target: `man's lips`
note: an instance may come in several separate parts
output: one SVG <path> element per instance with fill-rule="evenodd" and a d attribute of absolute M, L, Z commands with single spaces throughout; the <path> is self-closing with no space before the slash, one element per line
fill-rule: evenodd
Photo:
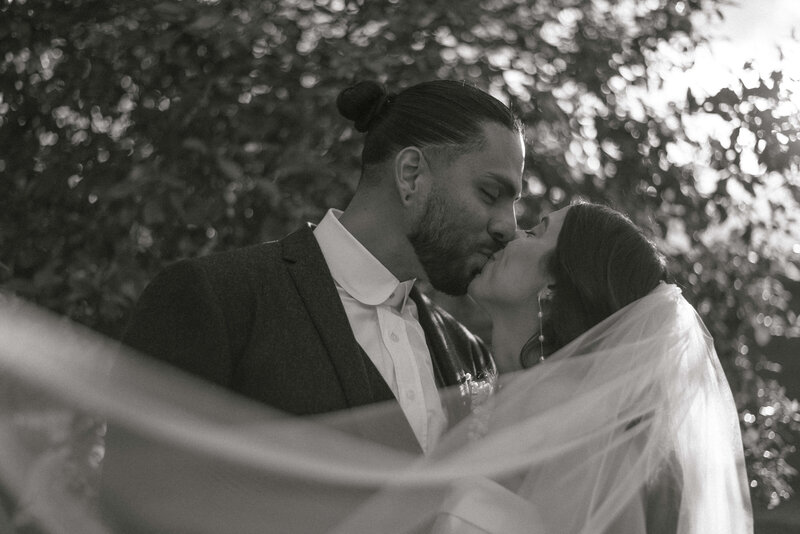
<path fill-rule="evenodd" d="M 500 253 L 500 249 L 496 251 L 484 251 L 480 253 L 482 256 L 486 257 L 486 261 L 482 265 L 480 268 L 481 272 L 490 263 L 496 260 Z"/>

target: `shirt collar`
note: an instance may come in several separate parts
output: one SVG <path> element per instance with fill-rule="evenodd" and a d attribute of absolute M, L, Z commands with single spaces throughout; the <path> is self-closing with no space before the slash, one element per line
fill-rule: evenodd
<path fill-rule="evenodd" d="M 385 303 L 400 310 L 404 307 L 416 279 L 401 282 L 362 245 L 338 220 L 343 211 L 330 208 L 313 232 L 318 242 L 330 271 L 335 282 L 351 296 L 363 304 L 373 306 Z"/>

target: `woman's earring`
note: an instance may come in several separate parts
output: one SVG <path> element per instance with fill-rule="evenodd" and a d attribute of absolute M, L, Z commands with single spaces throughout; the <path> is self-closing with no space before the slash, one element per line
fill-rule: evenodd
<path fill-rule="evenodd" d="M 545 360 L 544 351 L 544 342 L 545 338 L 543 332 L 543 312 L 542 308 L 543 302 L 550 299 L 552 294 L 550 288 L 544 288 L 537 296 L 538 305 L 539 333 L 540 356 L 539 361 L 541 362 Z"/>

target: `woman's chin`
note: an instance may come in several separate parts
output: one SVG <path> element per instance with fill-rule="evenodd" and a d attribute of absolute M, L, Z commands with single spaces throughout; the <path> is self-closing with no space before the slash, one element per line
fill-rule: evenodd
<path fill-rule="evenodd" d="M 472 280 L 467 289 L 467 295 L 481 305 L 486 299 L 486 294 L 487 290 L 485 281 L 482 277 L 482 273 L 478 273 Z"/>

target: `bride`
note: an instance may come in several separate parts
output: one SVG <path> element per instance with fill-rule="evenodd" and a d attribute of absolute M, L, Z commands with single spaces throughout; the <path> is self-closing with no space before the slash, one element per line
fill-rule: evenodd
<path fill-rule="evenodd" d="M 727 533 L 752 531 L 751 512 L 734 404 L 707 330 L 675 286 L 668 285 L 664 257 L 626 216 L 604 206 L 584 203 L 557 210 L 512 242 L 472 282 L 469 294 L 485 308 L 492 320 L 493 353 L 499 368 L 508 371 L 540 366 L 506 386 L 530 391 L 526 401 L 514 400 L 518 420 L 542 419 L 542 424 L 562 426 L 543 441 L 542 446 L 564 445 L 555 462 L 547 462 L 501 484 L 459 485 L 437 519 L 437 532 L 611 532 L 640 533 L 711 532 Z M 506 518 L 502 529 L 487 522 L 476 503 L 488 500 L 497 508 L 507 505 L 525 510 L 516 526 Z M 562 420 L 552 417 L 560 403 L 576 406 L 571 415 L 565 409 Z"/>
<path fill-rule="evenodd" d="M 47 392 L 54 405 L 99 416 L 125 431 L 124 458 L 106 478 L 100 501 L 116 505 L 113 522 L 65 482 L 64 453 L 46 447 L 20 425 L 19 404 L 5 394 L 0 412 L 0 478 L 19 506 L 44 532 L 359 532 L 512 533 L 752 533 L 752 518 L 737 415 L 731 394 L 705 326 L 676 286 L 667 283 L 663 257 L 629 220 L 611 209 L 591 204 L 577 204 L 555 212 L 496 254 L 470 286 L 470 294 L 485 307 L 493 322 L 493 348 L 499 368 L 505 372 L 494 396 L 475 390 L 471 414 L 448 430 L 430 456 L 419 457 L 362 437 L 381 427 L 389 435 L 396 405 L 373 406 L 313 419 L 291 418 L 204 385 L 177 371 L 127 354 L 117 346 L 15 305 L 0 307 L 0 376 L 15 387 Z M 443 392 L 443 402 L 462 402 L 462 391 Z M 112 352 L 116 372 L 107 373 Z"/>

